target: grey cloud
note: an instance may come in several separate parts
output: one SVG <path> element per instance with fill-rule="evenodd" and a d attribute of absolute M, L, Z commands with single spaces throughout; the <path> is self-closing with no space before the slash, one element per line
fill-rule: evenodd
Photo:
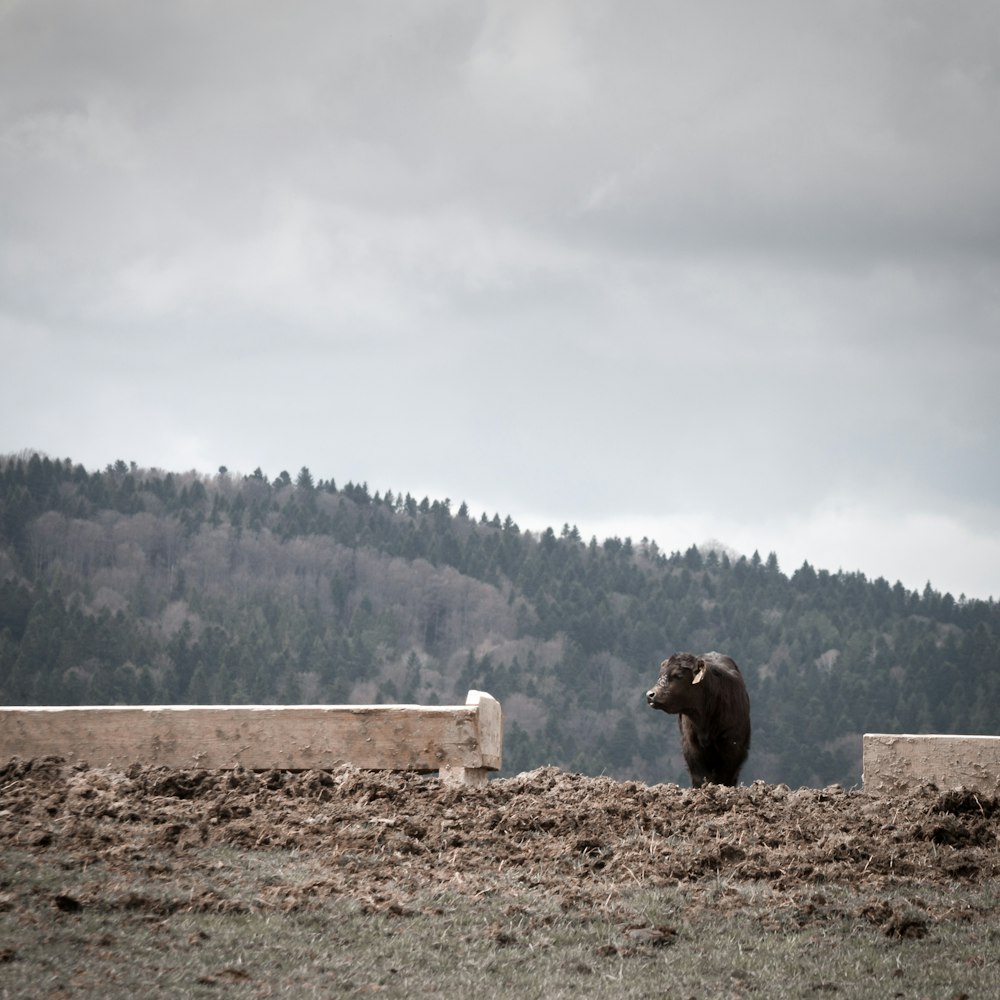
<path fill-rule="evenodd" d="M 121 455 L 148 464 L 277 470 L 295 465 L 396 489 L 434 489 L 559 522 L 672 517 L 676 531 L 703 516 L 743 537 L 783 522 L 826 524 L 816 511 L 864 509 L 857 537 L 876 537 L 874 512 L 960 518 L 952 538 L 997 537 L 997 373 L 1000 53 L 995 44 L 1000 15 L 991 3 L 677 4 L 441 3 L 233 4 L 6 3 L 0 13 L 0 344 L 20 378 L 0 403 L 1 449 L 35 446 L 100 465 Z"/>

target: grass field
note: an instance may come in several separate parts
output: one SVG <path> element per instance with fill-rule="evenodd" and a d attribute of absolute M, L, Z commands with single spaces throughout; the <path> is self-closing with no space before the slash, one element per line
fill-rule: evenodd
<path fill-rule="evenodd" d="M 432 776 L 342 768 L 332 772 L 181 771 L 136 765 L 125 773 L 48 758 L 0 766 L 0 997 L 27 1000 L 351 996 L 487 998 L 878 998 L 994 1000 L 1000 993 L 1000 801 L 926 787 L 898 796 L 766 785 L 693 789 L 591 778 L 546 767 L 476 789 L 450 790 Z"/>
<path fill-rule="evenodd" d="M 420 893 L 404 905 L 372 906 L 334 895 L 299 896 L 291 909 L 281 906 L 281 888 L 317 880 L 324 859 L 296 852 L 211 850 L 194 859 L 198 877 L 190 882 L 159 879 L 143 858 L 131 869 L 62 864 L 21 850 L 0 853 L 0 996 L 14 998 L 133 997 L 316 997 L 378 994 L 385 997 L 680 997 L 829 997 L 995 998 L 1000 980 L 1000 927 L 997 884 L 879 896 L 835 886 L 789 897 L 761 883 L 719 879 L 691 894 L 685 886 L 654 890 L 624 886 L 601 910 L 580 911 L 547 893 L 532 894 L 512 883 L 510 894 Z"/>

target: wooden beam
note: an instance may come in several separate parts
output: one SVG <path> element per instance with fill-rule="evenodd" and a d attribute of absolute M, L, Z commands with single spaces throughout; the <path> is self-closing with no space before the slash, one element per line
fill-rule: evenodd
<path fill-rule="evenodd" d="M 366 706 L 246 706 L 24 707 L 0 709 L 0 760 L 55 755 L 97 766 L 126 767 L 135 762 L 179 768 L 330 769 L 345 763 L 368 769 L 442 771 L 447 781 L 482 783 L 488 771 L 502 767 L 502 715 L 499 703 L 486 693 L 471 690 L 465 706 L 370 705 Z"/>
<path fill-rule="evenodd" d="M 933 784 L 943 791 L 961 787 L 988 796 L 1000 796 L 1000 736 L 917 735 L 897 734 L 864 734 L 863 739 L 863 783 L 866 791 L 881 793 L 901 793 L 927 783 Z"/>
<path fill-rule="evenodd" d="M 502 710 L 499 702 L 486 693 L 472 690 L 467 695 L 467 706 L 475 708 L 478 727 L 478 745 L 482 762 L 478 765 L 455 765 L 449 764 L 439 767 L 439 775 L 443 783 L 450 786 L 467 785 L 481 786 L 487 783 L 489 771 L 499 769 L 502 765 L 502 743 L 503 739 Z"/>

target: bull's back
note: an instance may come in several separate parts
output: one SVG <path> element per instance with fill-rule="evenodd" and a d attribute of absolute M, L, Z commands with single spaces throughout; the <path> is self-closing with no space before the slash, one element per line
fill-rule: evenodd
<path fill-rule="evenodd" d="M 710 652 L 703 655 L 703 659 L 709 664 L 710 669 L 717 673 L 738 681 L 742 686 L 743 682 L 742 675 L 736 663 L 730 656 L 716 652 Z"/>

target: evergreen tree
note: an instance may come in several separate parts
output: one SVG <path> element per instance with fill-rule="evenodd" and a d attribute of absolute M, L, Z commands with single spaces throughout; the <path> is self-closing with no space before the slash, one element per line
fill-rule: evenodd
<path fill-rule="evenodd" d="M 463 700 L 469 687 L 485 688 L 505 701 L 507 767 L 523 769 L 545 763 L 654 781 L 683 774 L 674 724 L 646 708 L 642 696 L 670 651 L 717 648 L 734 656 L 745 675 L 752 700 L 755 740 L 745 779 L 857 784 L 864 730 L 1000 732 L 1000 606 L 971 600 L 815 567 L 806 562 L 787 578 L 772 551 L 765 560 L 694 547 L 666 554 L 653 541 L 613 538 L 584 544 L 575 526 L 522 532 L 510 516 L 471 518 L 464 503 L 453 513 L 450 502 L 349 483 L 341 490 L 302 467 L 294 483 L 286 471 L 271 483 L 260 469 L 246 478 L 153 472 L 119 459 L 98 472 L 35 455 L 0 459 L 0 695 L 8 703 L 258 701 L 403 699 L 431 704 Z"/>

